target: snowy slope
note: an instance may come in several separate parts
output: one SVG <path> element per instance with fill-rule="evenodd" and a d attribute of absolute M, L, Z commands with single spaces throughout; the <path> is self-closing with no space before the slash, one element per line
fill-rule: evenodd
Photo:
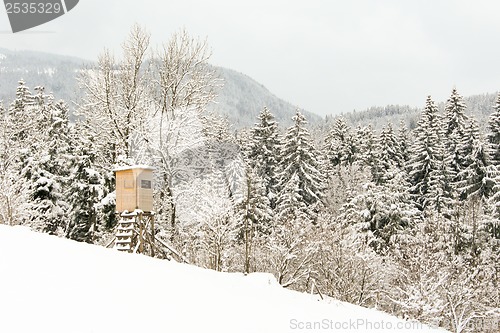
<path fill-rule="evenodd" d="M 220 273 L 174 262 L 162 261 L 138 255 L 121 253 L 108 249 L 32 232 L 22 227 L 9 227 L 0 225 L 0 332 L 12 333 L 21 332 L 79 333 L 148 332 L 308 332 L 316 330 L 306 329 L 309 325 L 317 325 L 318 331 L 353 332 L 373 331 L 416 332 L 438 331 L 424 328 L 419 324 L 403 322 L 383 313 L 336 301 L 319 301 L 313 296 L 282 289 L 269 274 L 252 274 L 248 275 Z M 414 329 L 400 329 L 399 325 L 408 326 Z M 338 330 L 339 326 L 344 326 L 347 330 Z"/>

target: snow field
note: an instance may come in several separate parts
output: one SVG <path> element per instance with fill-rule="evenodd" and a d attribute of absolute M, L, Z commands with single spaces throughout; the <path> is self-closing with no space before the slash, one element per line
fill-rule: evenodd
<path fill-rule="evenodd" d="M 255 273 L 247 276 L 237 273 L 222 273 L 193 266 L 135 255 L 33 232 L 26 228 L 0 225 L 0 332 L 11 333 L 24 332 L 72 333 L 203 332 L 371 332 L 391 331 L 406 332 L 438 332 L 419 325 L 413 330 L 395 329 L 400 325 L 413 326 L 387 314 L 334 300 L 319 301 L 318 297 L 287 290 L 280 287 L 272 275 L 265 273 Z M 392 329 L 382 330 L 382 325 Z"/>

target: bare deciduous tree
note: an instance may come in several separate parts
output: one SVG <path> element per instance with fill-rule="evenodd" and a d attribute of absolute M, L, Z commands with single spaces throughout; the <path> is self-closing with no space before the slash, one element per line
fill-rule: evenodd
<path fill-rule="evenodd" d="M 82 71 L 79 81 L 86 94 L 80 109 L 80 115 L 84 117 L 88 130 L 101 139 L 95 143 L 104 147 L 100 150 L 108 152 L 112 156 L 101 156 L 103 163 L 109 163 L 109 157 L 115 164 L 120 155 L 130 159 L 132 152 L 131 142 L 138 126 L 146 118 L 150 102 L 147 93 L 150 88 L 150 69 L 146 59 L 149 46 L 150 34 L 136 24 L 132 29 L 128 38 L 122 46 L 123 50 L 122 59 L 117 60 L 107 49 L 100 55 L 96 68 L 90 68 Z"/>

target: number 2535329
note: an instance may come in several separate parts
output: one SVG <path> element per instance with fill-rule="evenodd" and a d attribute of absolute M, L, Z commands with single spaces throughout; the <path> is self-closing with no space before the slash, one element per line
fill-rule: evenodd
<path fill-rule="evenodd" d="M 63 9 L 60 3 L 49 3 L 35 2 L 31 3 L 24 2 L 20 3 L 6 3 L 5 6 L 8 14 L 41 14 L 45 13 L 46 14 L 57 14 L 62 13 Z"/>

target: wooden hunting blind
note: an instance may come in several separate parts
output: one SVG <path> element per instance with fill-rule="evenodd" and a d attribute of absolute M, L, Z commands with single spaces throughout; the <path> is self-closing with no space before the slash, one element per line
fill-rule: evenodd
<path fill-rule="evenodd" d="M 182 262 L 189 262 L 186 258 L 163 240 L 156 236 L 155 221 L 155 213 L 153 210 L 153 172 L 154 168 L 142 165 L 123 167 L 115 169 L 116 181 L 116 211 L 119 218 L 115 230 L 115 236 L 111 242 L 106 246 L 109 247 L 114 244 L 114 248 L 120 251 L 132 253 L 140 253 L 147 254 L 153 257 L 168 258 L 175 258 Z"/>
<path fill-rule="evenodd" d="M 127 211 L 132 212 L 137 209 L 146 212 L 153 212 L 153 172 L 154 168 L 142 165 L 137 166 L 132 166 L 115 169 L 116 179 L 116 212 L 122 212 Z"/>

